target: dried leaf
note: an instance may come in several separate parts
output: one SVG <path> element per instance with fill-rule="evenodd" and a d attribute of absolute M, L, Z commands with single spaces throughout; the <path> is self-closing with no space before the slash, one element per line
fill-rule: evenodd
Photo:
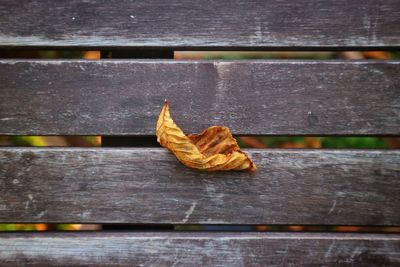
<path fill-rule="evenodd" d="M 185 135 L 181 129 L 175 124 L 170 115 L 168 102 L 166 100 L 158 119 L 156 133 L 158 142 L 164 147 L 168 149 L 185 165 L 192 168 L 210 171 L 235 170 L 248 170 L 252 172 L 256 171 L 256 166 L 245 153 L 241 151 L 236 141 L 232 136 L 228 128 L 220 126 L 213 126 L 206 129 L 200 134 Z"/>

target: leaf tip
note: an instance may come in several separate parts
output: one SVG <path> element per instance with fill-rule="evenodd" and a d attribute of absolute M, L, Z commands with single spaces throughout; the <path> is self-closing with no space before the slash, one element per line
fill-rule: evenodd
<path fill-rule="evenodd" d="M 257 168 L 255 164 L 250 160 L 250 165 L 248 169 L 248 171 L 250 174 L 254 174 L 256 172 Z"/>

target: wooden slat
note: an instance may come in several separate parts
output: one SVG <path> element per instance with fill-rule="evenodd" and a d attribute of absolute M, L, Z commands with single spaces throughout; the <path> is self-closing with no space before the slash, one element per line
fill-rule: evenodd
<path fill-rule="evenodd" d="M 257 49 L 270 49 L 283 48 L 288 49 L 311 48 L 356 48 L 361 45 L 367 48 L 387 48 L 400 46 L 400 6 L 398 0 L 365 0 L 361 3 L 357 1 L 339 0 L 307 0 L 287 1 L 265 0 L 205 1 L 160 0 L 144 1 L 84 1 L 80 0 L 60 1 L 47 0 L 37 1 L 24 1 L 2 0 L 0 6 L 0 47 L 117 47 L 154 48 L 167 47 L 175 49 L 236 49 L 240 48 Z"/>
<path fill-rule="evenodd" d="M 149 233 L 4 233 L 0 234 L 0 264 L 6 266 L 19 266 L 23 265 L 36 266 L 128 266 L 191 266 L 195 265 L 208 266 L 398 266 L 400 262 L 400 235 L 354 234 L 290 233 L 172 233 Z"/>
<path fill-rule="evenodd" d="M 360 225 L 400 225 L 400 151 L 352 150 L 248 150 L 258 169 L 254 176 L 241 172 L 209 173 L 194 171 L 180 164 L 173 155 L 161 148 L 135 148 L 127 149 L 93 148 L 0 148 L 0 222 L 58 222 L 115 223 L 232 224 L 315 224 Z"/>
<path fill-rule="evenodd" d="M 356 134 L 360 135 L 377 134 L 387 135 L 400 134 L 400 61 L 379 62 L 375 61 L 188 61 L 159 60 L 121 61 L 13 61 L 2 60 L 0 64 L 0 134 L 17 135 L 55 135 L 59 134 L 84 135 L 154 135 L 156 121 L 165 97 L 170 101 L 172 114 L 178 124 L 188 133 L 199 132 L 212 125 L 223 125 L 229 127 L 234 134 L 279 134 L 283 135 L 304 134 Z"/>

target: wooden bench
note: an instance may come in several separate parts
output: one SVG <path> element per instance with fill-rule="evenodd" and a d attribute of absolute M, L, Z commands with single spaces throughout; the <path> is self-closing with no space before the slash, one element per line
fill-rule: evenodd
<path fill-rule="evenodd" d="M 116 135 L 136 137 L 155 136 L 155 123 L 165 97 L 170 101 L 174 119 L 188 133 L 198 132 L 211 125 L 228 126 L 235 135 L 400 135 L 400 61 L 292 60 L 201 61 L 172 60 L 174 50 L 340 50 L 391 49 L 400 47 L 400 5 L 398 0 L 336 1 L 321 0 L 275 1 L 180 1 L 176 0 L 130 1 L 21 1 L 3 0 L 0 4 L 0 49 L 99 49 L 105 55 L 112 51 L 114 59 L 89 60 L 0 60 L 0 135 L 102 135 L 111 146 Z M 80 223 L 157 225 L 313 225 L 400 226 L 400 150 L 316 150 L 246 149 L 259 170 L 252 176 L 242 172 L 207 173 L 190 170 L 181 164 L 166 149 L 144 147 L 60 148 L 2 147 L 0 151 L 0 223 Z M 361 265 L 400 266 L 400 235 L 392 233 L 346 233 L 186 231 L 99 231 L 91 232 L 0 233 L 0 266 L 86 265 L 175 266 L 264 266 L 268 265 L 357 266 Z M 120 52 L 122 58 L 125 53 L 153 59 L 115 59 Z"/>

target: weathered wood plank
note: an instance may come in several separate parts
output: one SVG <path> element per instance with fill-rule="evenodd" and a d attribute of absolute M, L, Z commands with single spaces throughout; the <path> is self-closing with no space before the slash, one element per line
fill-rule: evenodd
<path fill-rule="evenodd" d="M 172 114 L 177 123 L 188 133 L 199 132 L 212 125 L 223 125 L 229 127 L 234 134 L 279 134 L 283 135 L 304 134 L 356 134 L 360 135 L 377 134 L 387 135 L 400 134 L 400 61 L 378 62 L 374 61 L 205 61 L 142 60 L 70 61 L 14 61 L 2 60 L 0 64 L 0 134 L 17 135 L 55 135 L 59 134 L 84 135 L 154 135 L 156 121 L 165 97 L 170 101 Z"/>
<path fill-rule="evenodd" d="M 26 264 L 30 266 L 128 266 L 191 266 L 195 265 L 204 266 L 370 266 L 398 266 L 400 262 L 400 235 L 378 234 L 277 233 L 165 233 L 161 232 L 139 233 L 106 233 L 0 233 L 0 266 L 20 266 Z"/>
<path fill-rule="evenodd" d="M 114 47 L 155 48 L 168 47 L 174 49 L 274 49 L 278 48 L 293 49 L 306 48 L 353 49 L 362 46 L 366 48 L 384 48 L 400 46 L 400 6 L 398 0 L 365 0 L 361 3 L 357 1 L 339 0 L 306 0 L 288 1 L 266 0 L 204 1 L 161 0 L 143 1 L 116 0 L 108 1 L 79 0 L 61 1 L 46 0 L 38 1 L 24 1 L 2 0 L 0 6 L 0 46 L 5 47 Z"/>
<path fill-rule="evenodd" d="M 248 150 L 258 169 L 254 176 L 241 172 L 205 173 L 191 170 L 179 163 L 172 154 L 160 148 L 134 148 L 128 149 L 94 148 L 0 148 L 0 222 L 57 222 L 112 223 L 235 224 L 322 224 L 345 225 L 400 225 L 400 151 L 352 150 Z"/>

